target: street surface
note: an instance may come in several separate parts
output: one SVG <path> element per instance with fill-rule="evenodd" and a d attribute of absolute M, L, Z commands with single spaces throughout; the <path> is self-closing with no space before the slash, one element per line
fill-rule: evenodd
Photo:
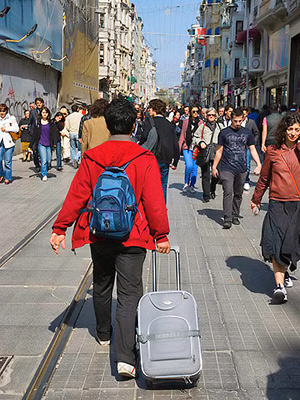
<path fill-rule="evenodd" d="M 193 294 L 197 302 L 203 355 L 203 372 L 197 387 L 192 389 L 177 388 L 147 389 L 142 379 L 125 381 L 117 377 L 110 348 L 101 347 L 95 340 L 95 323 L 92 304 L 92 287 L 89 292 L 70 339 L 45 396 L 45 400 L 64 400 L 149 399 L 178 400 L 195 399 L 220 400 L 243 399 L 300 400 L 300 295 L 299 270 L 294 276 L 294 287 L 288 290 L 288 303 L 283 305 L 270 305 L 274 281 L 270 266 L 262 262 L 259 243 L 261 226 L 267 207 L 267 193 L 264 198 L 263 211 L 254 218 L 249 207 L 253 186 L 244 196 L 241 212 L 243 216 L 240 226 L 234 226 L 229 230 L 222 230 L 222 200 L 221 185 L 217 186 L 217 198 L 209 203 L 202 203 L 201 182 L 197 182 L 197 194 L 182 194 L 184 163 L 180 162 L 178 169 L 170 172 L 168 207 L 171 229 L 171 243 L 179 245 L 181 252 L 182 287 Z M 71 253 L 69 241 L 67 250 L 58 256 L 52 253 L 48 243 L 51 231 L 49 224 L 31 243 L 0 269 L 0 356 L 15 356 L 0 378 L 0 400 L 20 400 L 40 361 L 67 306 L 72 299 L 89 263 L 89 248 L 80 249 L 76 257 Z M 0 236 L 5 238 L 7 229 L 6 249 L 18 242 L 22 236 L 30 231 L 25 222 L 27 218 L 32 226 L 42 221 L 49 212 L 61 203 L 74 173 L 72 168 L 66 167 L 62 173 L 55 172 L 56 177 L 44 183 L 35 177 L 16 180 L 7 187 L 0 185 L 1 203 L 5 198 L 5 207 L 0 208 Z M 159 255 L 159 289 L 170 289 L 174 287 L 173 256 Z M 147 256 L 144 268 L 144 291 L 152 290 L 150 256 Z M 23 176 L 27 165 L 22 164 L 18 157 L 13 166 L 16 175 Z"/>

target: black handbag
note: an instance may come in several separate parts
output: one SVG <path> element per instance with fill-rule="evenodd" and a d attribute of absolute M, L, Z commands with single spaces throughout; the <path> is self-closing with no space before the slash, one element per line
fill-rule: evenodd
<path fill-rule="evenodd" d="M 198 147 L 199 151 L 195 161 L 197 165 L 201 167 L 202 166 L 206 164 L 210 161 L 210 155 L 212 146 L 213 136 L 214 138 L 214 133 L 213 131 L 210 142 L 205 149 L 202 149 L 199 145 Z M 205 126 L 204 127 L 202 131 L 202 137 L 203 139 L 203 134 Z"/>

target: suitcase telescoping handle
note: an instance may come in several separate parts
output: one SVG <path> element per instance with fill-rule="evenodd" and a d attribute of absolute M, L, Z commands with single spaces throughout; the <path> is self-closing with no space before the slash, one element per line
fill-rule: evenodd
<path fill-rule="evenodd" d="M 176 278 L 177 290 L 181 290 L 181 284 L 180 263 L 180 255 L 179 246 L 172 246 L 170 251 L 175 253 Z M 156 259 L 157 251 L 153 249 L 152 254 L 152 267 L 153 287 L 153 292 L 157 291 L 157 276 Z"/>

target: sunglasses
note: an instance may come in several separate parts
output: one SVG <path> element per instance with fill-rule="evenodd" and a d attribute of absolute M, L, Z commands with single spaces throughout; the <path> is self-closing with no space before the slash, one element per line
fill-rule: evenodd
<path fill-rule="evenodd" d="M 196 110 L 192 111 L 192 113 L 199 113 L 198 109 L 197 111 L 194 111 Z"/>
<path fill-rule="evenodd" d="M 207 114 L 208 118 L 210 116 L 216 117 L 216 114 Z"/>

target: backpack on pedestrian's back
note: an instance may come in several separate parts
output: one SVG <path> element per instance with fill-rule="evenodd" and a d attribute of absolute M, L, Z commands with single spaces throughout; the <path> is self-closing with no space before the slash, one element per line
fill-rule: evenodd
<path fill-rule="evenodd" d="M 91 214 L 90 227 L 90 231 L 93 235 L 109 239 L 122 239 L 129 235 L 134 224 L 135 215 L 138 210 L 135 194 L 133 188 L 125 170 L 132 160 L 120 167 L 112 166 L 104 167 L 104 172 L 99 176 L 95 186 L 93 196 L 87 207 L 81 210 L 81 213 L 88 212 Z"/>
<path fill-rule="evenodd" d="M 149 150 L 156 156 L 158 156 L 160 152 L 160 145 L 159 136 L 153 118 L 150 118 L 151 129 L 148 134 L 147 139 L 142 145 L 143 148 Z"/>

